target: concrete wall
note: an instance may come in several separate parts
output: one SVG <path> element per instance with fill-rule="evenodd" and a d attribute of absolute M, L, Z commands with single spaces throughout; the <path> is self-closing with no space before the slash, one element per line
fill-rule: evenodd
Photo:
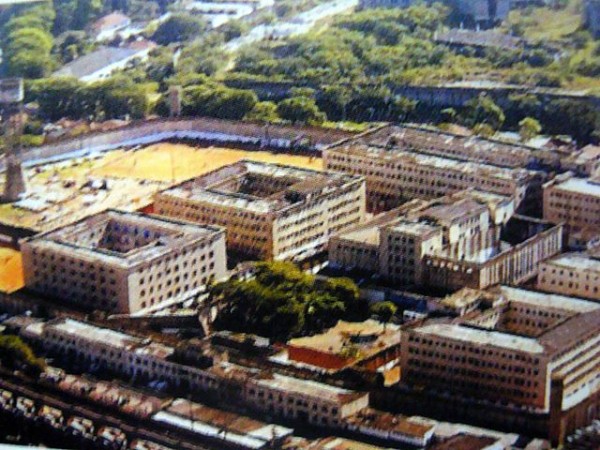
<path fill-rule="evenodd" d="M 244 122 L 237 122 L 206 118 L 186 118 L 188 119 L 155 120 L 136 122 L 124 128 L 106 132 L 91 133 L 75 138 L 66 139 L 50 144 L 23 150 L 21 157 L 25 166 L 31 166 L 45 162 L 56 161 L 93 152 L 100 152 L 125 147 L 150 144 L 167 140 L 191 140 L 207 144 L 216 143 L 255 148 L 270 148 L 284 150 L 289 150 L 303 143 L 307 151 L 318 151 L 329 144 L 351 137 L 353 133 L 332 129 L 325 129 L 310 127 L 278 126 Z M 6 170 L 5 161 L 0 161 L 0 170 Z"/>

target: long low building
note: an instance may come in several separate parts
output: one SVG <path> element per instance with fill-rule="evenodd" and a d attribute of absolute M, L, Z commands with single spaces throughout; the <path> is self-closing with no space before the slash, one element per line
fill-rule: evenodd
<path fill-rule="evenodd" d="M 432 320 L 410 326 L 403 331 L 401 365 L 403 383 L 428 389 L 435 389 L 493 402 L 509 402 L 522 408 L 532 408 L 543 413 L 549 413 L 554 400 L 560 411 L 566 411 L 593 396 L 600 390 L 600 305 L 577 298 L 547 295 L 542 293 L 507 287 L 494 288 L 491 295 L 500 301 L 455 320 Z"/>
<path fill-rule="evenodd" d="M 325 427 L 340 428 L 344 426 L 343 421 L 369 405 L 369 394 L 328 385 L 323 383 L 294 378 L 224 362 L 206 361 L 205 365 L 198 364 L 194 366 L 182 364 L 175 357 L 175 349 L 121 332 L 99 327 L 83 322 L 70 319 L 57 319 L 53 321 L 34 323 L 23 328 L 21 335 L 27 340 L 44 348 L 53 355 L 66 358 L 73 363 L 96 365 L 106 372 L 148 381 L 152 380 L 166 382 L 172 386 L 198 393 L 203 392 L 210 396 L 231 402 L 238 402 L 252 409 L 288 419 Z"/>
<path fill-rule="evenodd" d="M 273 164 L 244 161 L 222 168 L 181 184 L 156 195 L 154 207 L 157 213 L 164 216 L 227 227 L 227 250 L 266 259 L 301 259 L 325 249 L 331 235 L 365 221 L 365 183 L 362 177 L 328 173 Z"/>
<path fill-rule="evenodd" d="M 202 292 L 210 282 L 224 279 L 226 275 L 225 229 L 212 226 L 201 226 L 191 223 L 111 210 L 110 210 L 71 225 L 27 239 L 21 245 L 26 288 L 60 301 L 92 310 L 129 314 L 154 308 L 166 303 L 189 298 Z"/>
<path fill-rule="evenodd" d="M 365 224 L 356 226 L 333 237 L 329 246 L 329 260 L 334 267 L 379 274 L 386 279 L 407 287 L 433 286 L 451 290 L 465 287 L 482 288 L 501 283 L 519 283 L 536 276 L 539 262 L 560 252 L 562 247 L 562 228 L 540 220 L 514 215 L 514 203 L 510 198 L 472 190 L 468 190 L 430 201 L 415 200 L 375 218 Z"/>
<path fill-rule="evenodd" d="M 380 130 L 374 134 L 366 133 L 358 137 L 327 148 L 323 153 L 325 169 L 366 177 L 368 208 L 374 212 L 388 210 L 414 198 L 429 200 L 470 188 L 501 195 L 513 197 L 519 211 L 540 209 L 541 187 L 546 175 L 539 171 L 523 169 L 530 157 L 526 149 L 509 145 L 450 135 L 423 129 L 405 127 Z"/>
<path fill-rule="evenodd" d="M 283 443 L 285 439 L 292 436 L 292 429 L 262 422 L 233 413 L 215 409 L 180 398 L 174 400 L 170 406 L 154 415 L 152 419 L 156 422 L 178 429 L 203 436 L 230 448 L 254 450 L 272 448 Z"/>

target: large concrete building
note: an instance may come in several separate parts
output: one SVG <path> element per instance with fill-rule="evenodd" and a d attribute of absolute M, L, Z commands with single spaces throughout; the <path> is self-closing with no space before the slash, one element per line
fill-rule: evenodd
<path fill-rule="evenodd" d="M 415 200 L 333 237 L 329 246 L 329 258 L 332 266 L 346 269 L 379 274 L 386 279 L 409 287 L 435 286 L 442 289 L 459 289 L 463 287 L 482 288 L 501 283 L 520 283 L 535 276 L 539 262 L 560 252 L 562 245 L 562 228 L 536 219 L 514 215 L 514 203 L 510 198 L 472 190 L 467 190 L 431 201 Z"/>
<path fill-rule="evenodd" d="M 486 25 L 492 25 L 507 18 L 511 5 L 509 0 L 444 0 L 441 2 L 452 8 L 459 18 L 464 19 L 475 24 Z M 365 9 L 370 8 L 404 8 L 420 3 L 416 0 L 361 0 L 359 4 L 361 8 Z M 428 3 L 434 3 L 434 1 L 428 1 Z"/>
<path fill-rule="evenodd" d="M 204 290 L 209 282 L 226 278 L 225 230 L 219 227 L 205 226 L 131 213 L 110 210 L 57 230 L 35 236 L 24 241 L 21 246 L 26 287 L 33 291 L 92 310 L 96 309 L 114 313 L 133 313 L 142 310 L 149 310 L 169 302 L 190 298 Z"/>
<path fill-rule="evenodd" d="M 539 273 L 537 283 L 537 288 L 543 291 L 585 298 L 600 301 L 600 255 L 595 255 L 592 253 L 566 253 L 547 260 L 540 264 Z"/>
<path fill-rule="evenodd" d="M 328 173 L 273 164 L 243 161 L 222 168 L 164 191 L 155 197 L 155 210 L 159 215 L 187 219 L 195 222 L 215 224 L 227 227 L 227 246 L 230 251 L 267 259 L 301 259 L 324 249 L 331 235 L 364 221 L 365 215 L 365 182 L 362 177 Z"/>
<path fill-rule="evenodd" d="M 541 172 L 522 168 L 547 157 L 543 152 L 535 156 L 522 147 L 475 138 L 470 138 L 414 127 L 388 127 L 372 132 L 367 132 L 356 138 L 328 148 L 323 152 L 325 167 L 329 170 L 365 176 L 367 183 L 367 197 L 369 209 L 376 211 L 388 210 L 414 198 L 432 199 L 470 188 L 515 198 L 519 210 L 540 208 L 541 188 L 545 175 Z"/>
<path fill-rule="evenodd" d="M 555 178 L 544 185 L 543 202 L 544 219 L 557 223 L 565 223 L 565 231 L 568 235 L 568 245 L 575 248 L 584 247 L 600 238 L 600 178 L 576 178 L 570 173 L 566 173 Z"/>
<path fill-rule="evenodd" d="M 542 413 L 564 412 L 597 395 L 600 388 L 600 354 L 597 349 L 600 342 L 600 305 L 579 299 L 547 294 L 507 287 L 499 287 L 491 291 L 491 300 L 487 308 L 480 306 L 478 310 L 456 320 L 440 319 L 419 323 L 404 329 L 402 336 L 401 374 L 403 383 L 421 389 L 433 389 L 494 404 L 499 403 Z M 588 410 L 584 421 L 591 422 L 600 412 L 596 407 Z"/>

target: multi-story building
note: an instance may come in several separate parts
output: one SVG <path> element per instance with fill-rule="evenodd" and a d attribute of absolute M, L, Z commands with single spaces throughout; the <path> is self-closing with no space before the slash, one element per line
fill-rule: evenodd
<path fill-rule="evenodd" d="M 585 0 L 583 11 L 583 19 L 584 25 L 588 27 L 592 33 L 596 38 L 600 38 L 600 1 L 596 0 Z"/>
<path fill-rule="evenodd" d="M 220 361 L 208 361 L 203 365 L 185 365 L 174 359 L 175 348 L 145 340 L 128 334 L 70 319 L 57 319 L 46 323 L 35 323 L 25 327 L 21 333 L 25 339 L 43 347 L 52 354 L 66 356 L 70 362 L 93 364 L 110 372 L 142 380 L 159 380 L 168 382 L 171 386 L 209 394 L 229 401 L 240 402 L 253 409 L 266 412 L 288 419 L 298 420 L 318 426 L 343 427 L 342 420 L 367 407 L 370 394 L 336 387 L 317 382 L 300 379 Z"/>
<path fill-rule="evenodd" d="M 330 170 L 365 176 L 367 183 L 367 194 L 368 206 L 371 210 L 380 211 L 392 208 L 414 198 L 431 199 L 450 194 L 469 188 L 513 197 L 520 210 L 539 208 L 542 184 L 545 176 L 542 172 L 522 169 L 541 160 L 525 148 L 476 138 L 468 138 L 415 127 L 390 127 L 372 132 L 368 132 L 356 138 L 326 149 L 323 153 L 325 167 Z"/>
<path fill-rule="evenodd" d="M 570 173 L 566 173 L 555 178 L 544 185 L 543 204 L 544 219 L 556 223 L 565 223 L 565 231 L 568 236 L 568 245 L 575 248 L 584 247 L 600 237 L 600 178 L 576 178 Z"/>
<path fill-rule="evenodd" d="M 331 235 L 364 221 L 365 215 L 365 183 L 362 177 L 320 172 L 272 164 L 243 161 L 222 168 L 164 191 L 155 197 L 155 210 L 159 215 L 181 218 L 195 222 L 215 224 L 227 227 L 227 244 L 228 250 L 267 259 L 301 259 L 324 249 Z"/>
<path fill-rule="evenodd" d="M 578 175 L 586 177 L 593 177 L 600 176 L 600 146 L 589 145 L 581 149 L 574 151 L 568 156 L 562 159 L 561 164 L 561 168 L 566 171 L 571 171 Z"/>
<path fill-rule="evenodd" d="M 539 273 L 537 281 L 537 288 L 543 291 L 585 298 L 600 301 L 600 257 L 592 254 L 584 253 L 566 253 L 547 260 L 540 264 Z"/>
<path fill-rule="evenodd" d="M 432 389 L 491 402 L 504 402 L 542 412 L 551 411 L 551 386 L 560 380 L 561 387 L 559 407 L 561 411 L 569 410 L 600 390 L 600 353 L 597 348 L 600 343 L 600 304 L 579 299 L 500 286 L 491 292 L 502 302 L 487 309 L 453 320 L 431 320 L 407 327 L 402 334 L 401 370 L 403 383 L 420 388 Z"/>
<path fill-rule="evenodd" d="M 386 279 L 407 286 L 433 286 L 443 289 L 459 289 L 463 287 L 481 288 L 501 283 L 520 283 L 535 276 L 539 262 L 560 252 L 562 245 L 562 228 L 536 219 L 513 215 L 514 203 L 510 198 L 472 190 L 467 190 L 432 201 L 415 200 L 333 237 L 329 246 L 329 261 L 333 266 L 350 270 L 355 269 L 370 273 L 378 273 Z"/>
<path fill-rule="evenodd" d="M 226 278 L 225 230 L 219 227 L 205 226 L 133 213 L 109 210 L 60 229 L 37 235 L 24 241 L 21 247 L 26 288 L 45 295 L 92 310 L 96 309 L 114 313 L 133 313 L 154 308 L 169 302 L 187 299 L 203 291 L 209 283 Z"/>

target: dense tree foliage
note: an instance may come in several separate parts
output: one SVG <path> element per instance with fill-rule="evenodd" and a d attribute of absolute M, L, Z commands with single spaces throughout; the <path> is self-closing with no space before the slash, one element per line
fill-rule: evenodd
<path fill-rule="evenodd" d="M 207 22 L 196 16 L 181 14 L 174 14 L 161 24 L 160 25 L 152 37 L 154 41 L 162 45 L 167 45 L 176 42 L 180 42 L 187 41 L 200 35 L 207 29 Z"/>
<path fill-rule="evenodd" d="M 53 64 L 50 54 L 53 46 L 53 37 L 50 31 L 54 17 L 54 11 L 50 3 L 42 3 L 41 5 L 25 8 L 11 17 L 0 29 L 0 45 L 3 50 L 3 58 L 7 74 L 13 76 L 20 76 L 30 78 L 39 78 L 45 76 L 51 71 Z"/>
<path fill-rule="evenodd" d="M 18 336 L 10 335 L 0 335 L 0 364 L 12 370 L 19 369 L 31 374 L 36 375 L 45 369 L 45 362 L 36 356 L 30 347 L 23 342 Z"/>
<path fill-rule="evenodd" d="M 280 102 L 277 107 L 277 114 L 284 120 L 295 123 L 315 125 L 323 123 L 326 119 L 326 115 L 320 111 L 313 98 L 302 96 L 294 96 Z"/>
<path fill-rule="evenodd" d="M 505 119 L 504 111 L 495 103 L 493 99 L 486 95 L 482 94 L 479 97 L 471 100 L 466 103 L 466 111 L 467 113 L 466 122 L 472 126 L 481 125 L 487 125 L 493 130 L 499 130 L 504 123 Z"/>
<path fill-rule="evenodd" d="M 359 290 L 351 280 L 344 278 L 318 279 L 311 275 L 304 273 L 291 263 L 285 262 L 261 263 L 257 266 L 256 277 L 249 281 L 231 280 L 214 286 L 210 294 L 212 300 L 221 302 L 225 305 L 218 316 L 215 324 L 217 328 L 252 333 L 283 341 L 295 336 L 311 334 L 332 326 L 340 319 L 355 320 L 364 320 L 368 314 L 368 304 L 359 298 Z"/>
<path fill-rule="evenodd" d="M 523 141 L 528 141 L 539 135 L 542 130 L 542 128 L 538 120 L 530 117 L 526 117 L 519 122 L 519 133 Z"/>
<path fill-rule="evenodd" d="M 394 303 L 387 301 L 374 303 L 370 306 L 369 310 L 371 314 L 376 316 L 380 321 L 386 324 L 390 322 L 398 311 L 398 307 Z"/>
<path fill-rule="evenodd" d="M 276 104 L 268 101 L 260 102 L 255 104 L 251 111 L 248 112 L 244 117 L 245 120 L 262 122 L 265 123 L 275 123 L 280 121 L 281 119 L 278 114 L 277 110 L 278 108 Z"/>
<path fill-rule="evenodd" d="M 27 100 L 38 102 L 40 110 L 40 115 L 47 120 L 57 120 L 63 117 L 74 118 L 88 118 L 99 120 L 128 117 L 135 118 L 144 118 L 149 112 L 148 92 L 150 88 L 146 85 L 136 84 L 133 79 L 116 77 L 109 80 L 88 84 L 80 82 L 73 78 L 57 78 L 37 80 L 29 84 L 26 92 Z"/>
<path fill-rule="evenodd" d="M 195 85 L 189 86 L 184 89 L 184 95 L 182 104 L 183 108 L 183 113 L 187 115 L 210 116 L 223 119 L 240 120 L 254 108 L 258 101 L 256 94 L 252 91 L 233 89 L 214 83 L 209 83 L 201 85 Z"/>

